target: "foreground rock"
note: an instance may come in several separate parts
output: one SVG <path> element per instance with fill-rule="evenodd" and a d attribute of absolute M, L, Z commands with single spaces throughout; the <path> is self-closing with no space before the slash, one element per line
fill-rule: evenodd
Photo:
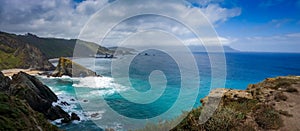
<path fill-rule="evenodd" d="M 0 91 L 3 91 L 8 90 L 9 85 L 10 87 L 11 82 L 9 77 L 5 76 L 4 75 L 1 71 L 0 76 Z"/>
<path fill-rule="evenodd" d="M 12 80 L 11 80 L 7 77 L 5 77 L 0 71 L 0 78 L 1 82 L 0 87 L 1 92 L 4 93 L 9 96 L 19 98 L 17 99 L 25 100 L 24 103 L 29 105 L 31 109 L 38 112 L 43 114 L 43 117 L 45 117 L 50 120 L 62 119 L 62 123 L 67 123 L 71 121 L 72 119 L 70 115 L 63 110 L 62 110 L 60 106 L 53 106 L 52 104 L 53 102 L 57 102 L 58 98 L 57 97 L 47 86 L 42 83 L 36 78 L 23 72 L 19 72 L 19 73 L 12 76 Z"/>
<path fill-rule="evenodd" d="M 21 99 L 22 99 L 26 100 L 33 109 L 44 114 L 46 114 L 48 109 L 50 109 L 52 105 L 52 103 L 57 101 L 58 99 L 56 95 L 46 86 L 33 76 L 31 76 L 23 72 L 19 72 L 19 73 L 12 76 L 12 82 L 9 88 L 8 93 L 13 96 L 17 96 Z"/>
<path fill-rule="evenodd" d="M 19 130 L 19 131 L 23 130 L 32 131 L 45 130 L 58 131 L 59 129 L 55 126 L 51 124 L 44 118 L 43 114 L 39 113 L 35 111 L 25 102 L 13 96 L 10 96 L 1 92 L 0 93 L 0 122 L 0 130 L 3 131 L 10 131 Z"/>
<path fill-rule="evenodd" d="M 99 76 L 96 73 L 91 70 L 88 69 L 70 60 L 66 58 L 61 57 L 58 62 L 58 64 L 55 70 L 51 75 L 51 76 L 56 77 L 60 77 L 64 75 L 66 75 L 72 77 L 78 77 L 95 76 Z"/>

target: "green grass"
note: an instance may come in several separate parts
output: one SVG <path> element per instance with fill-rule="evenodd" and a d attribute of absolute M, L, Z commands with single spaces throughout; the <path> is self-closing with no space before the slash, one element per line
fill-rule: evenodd
<path fill-rule="evenodd" d="M 7 53 L 3 51 L 0 50 L 0 70 L 14 68 L 19 66 L 22 65 L 22 61 L 21 58 L 17 57 L 14 56 L 13 53 Z"/>

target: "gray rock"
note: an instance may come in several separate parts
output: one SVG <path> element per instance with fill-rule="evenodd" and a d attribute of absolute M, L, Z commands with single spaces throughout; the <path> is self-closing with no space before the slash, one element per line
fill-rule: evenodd
<path fill-rule="evenodd" d="M 0 91 L 7 91 L 9 86 L 10 86 L 11 81 L 9 77 L 5 76 L 4 75 L 1 71 L 0 73 Z"/>

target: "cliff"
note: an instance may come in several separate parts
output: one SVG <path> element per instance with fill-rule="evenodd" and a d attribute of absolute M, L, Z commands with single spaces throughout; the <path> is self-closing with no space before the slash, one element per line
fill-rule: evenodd
<path fill-rule="evenodd" d="M 51 76 L 56 77 L 60 77 L 64 75 L 70 76 L 71 77 L 79 77 L 94 76 L 98 76 L 95 72 L 84 67 L 74 62 L 69 59 L 62 57 L 59 60 L 55 70 L 51 75 Z"/>
<path fill-rule="evenodd" d="M 0 70 L 14 68 L 21 68 L 25 69 L 30 68 L 41 70 L 52 70 L 55 68 L 54 67 L 48 60 L 45 56 L 39 49 L 35 47 L 30 45 L 30 44 L 18 39 L 15 35 L 0 32 Z"/>
<path fill-rule="evenodd" d="M 203 106 L 210 106 L 210 101 L 214 99 L 215 94 L 219 92 L 224 92 L 220 103 L 217 109 L 212 116 L 204 124 L 200 124 L 194 121 L 199 120 L 199 116 L 203 107 L 200 107 L 191 111 L 187 117 L 175 128 L 172 130 L 179 130 L 183 129 L 194 130 L 260 130 L 299 130 L 300 128 L 298 123 L 300 120 L 300 105 L 299 97 L 300 83 L 300 77 L 292 76 L 285 77 L 269 78 L 257 84 L 252 84 L 245 90 L 217 89 L 211 92 L 208 96 L 201 100 Z"/>
<path fill-rule="evenodd" d="M 46 119 L 52 120 L 61 119 L 61 123 L 67 123 L 73 120 L 80 120 L 80 118 L 76 117 L 77 115 L 73 113 L 73 117 L 72 117 L 58 106 L 53 106 L 52 103 L 58 100 L 57 96 L 45 85 L 43 84 L 36 78 L 23 72 L 13 75 L 11 80 L 0 72 L 0 81 L 1 79 L 0 88 L 0 122 L 0 130 L 32 130 L 45 129 L 49 130 L 53 129 L 57 129 L 56 127 L 51 125 Z"/>
<path fill-rule="evenodd" d="M 238 90 L 219 88 L 213 91 L 206 97 L 201 100 L 202 106 L 199 107 L 189 112 L 184 112 L 185 115 L 180 116 L 180 118 L 187 115 L 176 127 L 171 130 L 176 131 L 214 131 L 233 130 L 242 131 L 271 130 L 290 130 L 292 131 L 300 129 L 299 120 L 300 122 L 300 97 L 299 93 L 300 89 L 300 77 L 292 76 L 283 77 L 269 78 L 257 84 L 252 84 L 248 86 L 246 90 Z M 202 123 L 199 122 L 199 116 L 204 114 L 204 108 L 213 106 L 214 101 L 218 100 L 220 95 L 220 102 L 217 106 L 217 108 L 212 114 L 206 122 Z M 171 124 L 180 120 L 175 118 L 174 120 L 161 123 L 158 125 L 147 125 L 143 130 L 160 130 L 169 129 Z"/>

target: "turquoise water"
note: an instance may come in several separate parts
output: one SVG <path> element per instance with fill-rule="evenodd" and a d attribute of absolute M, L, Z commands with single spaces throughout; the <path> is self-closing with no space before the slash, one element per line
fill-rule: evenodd
<path fill-rule="evenodd" d="M 97 59 L 89 58 L 75 59 L 75 61 L 89 68 L 93 69 L 99 74 L 103 75 L 103 77 L 72 78 L 68 77 L 58 78 L 53 78 L 39 77 L 42 81 L 52 89 L 59 97 L 61 101 L 67 101 L 72 106 L 63 106 L 64 110 L 71 112 L 76 112 L 82 118 L 82 122 L 76 122 L 66 125 L 59 125 L 62 129 L 69 130 L 101 130 L 98 126 L 104 128 L 113 128 L 117 130 L 134 129 L 143 126 L 144 122 L 125 121 L 121 120 L 119 116 L 127 117 L 137 119 L 149 119 L 159 116 L 156 120 L 162 120 L 171 119 L 181 114 L 181 111 L 187 109 L 191 101 L 194 107 L 200 106 L 200 99 L 207 95 L 210 89 L 211 83 L 211 65 L 208 57 L 206 53 L 193 53 L 199 70 L 200 78 L 200 83 L 199 88 L 190 87 L 188 92 L 183 93 L 184 98 L 179 98 L 186 102 L 177 103 L 182 107 L 163 116 L 160 115 L 171 108 L 179 97 L 181 85 L 181 77 L 178 62 L 174 61 L 170 56 L 161 52 L 150 52 L 149 55 L 139 55 L 134 58 L 129 68 L 129 78 L 126 77 L 112 78 L 111 71 L 111 60 L 107 59 Z M 249 83 L 256 83 L 268 77 L 288 75 L 300 75 L 300 54 L 282 53 L 226 53 L 226 88 L 245 89 Z M 145 93 L 151 89 L 156 94 L 139 96 L 130 94 L 132 90 Z M 149 77 L 154 70 L 160 70 L 165 75 L 158 75 L 149 80 Z M 197 99 L 189 98 L 194 92 L 198 92 Z M 155 95 L 159 93 L 163 88 L 163 91 L 158 98 L 151 101 Z M 131 82 L 132 87 L 122 83 L 127 80 Z M 193 79 L 189 79 L 189 83 L 193 84 L 197 80 Z M 125 99 L 122 94 L 130 96 L 130 100 Z M 141 100 L 147 103 L 136 103 Z M 212 55 L 217 56 L 221 54 L 216 53 Z M 116 112 L 121 115 L 115 115 Z M 195 75 L 192 71 L 190 74 Z M 97 125 L 93 121 L 99 124 Z"/>

